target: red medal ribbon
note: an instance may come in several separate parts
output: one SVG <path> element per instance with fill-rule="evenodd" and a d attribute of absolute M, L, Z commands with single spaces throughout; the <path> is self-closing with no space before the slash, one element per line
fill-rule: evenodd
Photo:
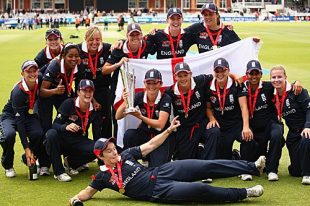
<path fill-rule="evenodd" d="M 155 108 L 155 103 L 152 107 L 148 104 L 150 103 L 145 103 L 144 106 L 146 107 L 147 111 L 147 116 L 149 119 L 153 119 L 154 112 Z"/>
<path fill-rule="evenodd" d="M 206 30 L 211 41 L 213 46 L 217 46 L 218 41 L 221 33 L 223 29 L 221 27 L 220 29 L 216 34 L 216 38 L 214 41 L 213 34 L 215 33 L 211 33 L 210 29 L 206 26 Z"/>
<path fill-rule="evenodd" d="M 181 98 L 183 109 L 184 107 L 185 118 L 187 118 L 189 110 L 190 103 L 192 92 L 192 91 L 193 90 L 189 89 L 187 97 L 185 97 L 180 87 L 179 89 Z"/>
<path fill-rule="evenodd" d="M 66 84 L 68 95 L 68 96 L 71 95 L 72 85 L 74 74 L 74 68 L 71 72 L 69 82 L 68 81 L 67 72 L 65 67 L 64 69 L 64 79 Z"/>
<path fill-rule="evenodd" d="M 123 190 L 123 182 L 121 170 L 122 164 L 122 162 L 117 162 L 116 164 L 117 168 L 118 178 L 116 175 L 114 171 L 111 167 L 107 166 L 106 166 L 111 174 L 113 179 L 114 179 L 119 189 L 119 191 Z"/>
<path fill-rule="evenodd" d="M 36 83 L 34 84 L 34 88 L 32 92 L 29 88 L 29 91 L 25 91 L 25 90 L 22 85 L 22 82 L 20 82 L 19 85 L 22 91 L 28 94 L 29 102 L 29 110 L 33 110 L 35 102 L 36 93 L 38 88 L 38 84 Z"/>
<path fill-rule="evenodd" d="M 253 118 L 254 114 L 254 112 L 256 104 L 258 94 L 259 90 L 259 86 L 257 86 L 256 90 L 255 88 L 254 96 L 252 95 L 252 91 L 249 83 L 248 90 L 249 97 L 248 99 L 250 114 L 250 118 Z"/>
<path fill-rule="evenodd" d="M 221 94 L 218 82 L 216 82 L 216 90 L 218 98 L 219 104 L 220 104 L 220 108 L 222 112 L 222 116 L 224 112 L 224 108 L 226 99 L 227 87 L 226 89 L 227 85 L 227 81 L 226 83 L 223 90 L 223 95 L 221 95 Z"/>
<path fill-rule="evenodd" d="M 281 101 L 280 103 L 280 100 L 279 95 L 277 91 L 275 96 L 276 98 L 276 107 L 279 121 L 281 121 L 282 117 L 282 113 L 284 105 L 284 103 L 288 93 L 285 90 L 282 96 Z"/>
<path fill-rule="evenodd" d="M 88 53 L 89 62 L 89 66 L 92 72 L 94 78 L 96 75 L 97 68 L 98 58 L 98 52 L 96 52 L 95 59 L 92 58 L 91 54 Z"/>
<path fill-rule="evenodd" d="M 172 37 L 170 31 L 170 27 L 169 29 L 169 38 L 171 50 L 173 57 L 174 58 L 178 57 L 177 56 L 175 52 L 175 51 L 178 47 L 181 37 L 181 32 L 179 32 L 179 33 L 176 40 L 176 47 L 174 47 L 174 41 L 175 41 Z"/>
<path fill-rule="evenodd" d="M 52 57 L 52 59 L 56 58 L 54 57 L 59 55 L 55 55 L 49 47 L 49 51 Z M 60 53 L 60 52 L 59 51 L 59 53 Z"/>
<path fill-rule="evenodd" d="M 86 110 L 85 115 L 84 115 L 80 112 L 78 111 L 81 110 L 77 107 L 75 107 L 76 112 L 79 117 L 81 120 L 82 124 L 82 128 L 83 134 L 86 134 L 86 126 L 87 128 L 89 113 L 90 115 L 89 109 Z"/>

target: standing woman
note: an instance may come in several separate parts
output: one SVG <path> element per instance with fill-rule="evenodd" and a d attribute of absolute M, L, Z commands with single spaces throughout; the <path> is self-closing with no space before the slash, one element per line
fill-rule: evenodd
<path fill-rule="evenodd" d="M 195 43 L 194 40 L 190 34 L 182 29 L 183 16 L 182 11 L 178 8 L 169 8 L 167 15 L 167 20 L 168 26 L 163 30 L 157 30 L 153 35 L 151 34 L 147 35 L 147 40 L 151 42 L 155 45 L 157 54 L 157 59 L 164 59 L 171 58 L 184 57 L 191 46 Z"/>
<path fill-rule="evenodd" d="M 249 142 L 254 138 L 249 126 L 249 114 L 247 106 L 247 100 L 245 94 L 241 94 L 241 90 L 229 75 L 230 70 L 228 62 L 223 58 L 219 58 L 214 63 L 214 78 L 211 83 L 207 103 L 207 114 L 210 121 L 207 125 L 207 134 L 211 132 L 220 136 L 221 142 L 221 159 L 232 159 L 232 147 L 235 140 L 241 142 L 241 158 L 243 154 L 243 145 Z"/>
<path fill-rule="evenodd" d="M 102 74 L 101 70 L 108 58 L 111 53 L 110 50 L 111 45 L 107 43 L 102 42 L 102 33 L 98 27 L 90 27 L 85 34 L 85 41 L 77 45 L 81 51 L 80 58 L 81 56 L 81 68 L 76 79 L 76 86 L 81 79 L 88 79 L 93 81 L 95 86 L 95 91 L 93 101 L 95 112 L 96 120 L 92 126 L 92 130 L 95 137 L 111 137 L 112 133 L 111 112 L 111 98 L 112 94 L 110 89 L 111 81 L 111 74 Z"/>
<path fill-rule="evenodd" d="M 270 76 L 271 82 L 275 89 L 274 92 L 274 97 L 273 99 L 276 106 L 279 122 L 283 117 L 289 130 L 287 136 L 286 141 L 286 145 L 288 149 L 291 163 L 288 168 L 290 175 L 295 176 L 303 176 L 302 180 L 302 184 L 310 185 L 310 99 L 307 90 L 303 89 L 299 95 L 295 95 L 291 85 L 287 80 L 286 72 L 283 66 L 279 65 L 272 68 L 270 72 Z"/>
<path fill-rule="evenodd" d="M 62 36 L 59 30 L 55 29 L 51 29 L 47 30 L 45 35 L 46 43 L 46 47 L 41 50 L 37 55 L 34 60 L 37 63 L 41 73 L 44 74 L 44 72 L 50 61 L 56 57 L 61 53 L 63 46 L 63 41 Z"/>
<path fill-rule="evenodd" d="M 3 113 L 1 116 L 1 123 L 4 135 L 3 142 L 1 140 L 1 144 L 3 151 L 1 162 L 5 170 L 5 175 L 8 177 L 13 177 L 17 175 L 13 167 L 14 153 L 14 149 L 16 130 L 18 133 L 25 153 L 24 156 L 25 163 L 29 166 L 36 163 L 36 156 L 39 160 L 40 166 L 41 166 L 40 175 L 49 175 L 49 163 L 48 158 L 43 146 L 43 142 L 44 134 L 37 116 L 34 112 L 34 106 L 38 96 L 38 67 L 35 61 L 28 60 L 23 63 L 21 69 L 22 80 L 15 85 L 11 93 L 10 99 L 3 109 Z"/>
<path fill-rule="evenodd" d="M 174 159 L 198 159 L 196 158 L 205 159 L 214 159 L 218 158 L 219 139 L 217 136 L 213 135 L 206 136 L 206 126 L 207 124 L 206 111 L 207 91 L 210 83 L 213 78 L 213 75 L 200 75 L 193 77 L 191 70 L 188 64 L 183 62 L 175 65 L 174 72 L 174 78 L 176 79 L 176 83 L 168 88 L 167 88 L 166 92 L 172 99 L 172 101 L 174 116 L 179 116 L 179 120 L 181 125 L 176 132 Z M 199 142 L 203 142 L 204 146 L 204 150 L 200 154 L 198 148 Z"/>
<path fill-rule="evenodd" d="M 221 23 L 220 18 L 219 12 L 217 6 L 213 3 L 207 3 L 202 6 L 201 13 L 204 19 L 204 22 L 195 23 L 185 29 L 185 31 L 191 33 L 198 48 L 199 53 L 210 51 L 215 49 L 235 42 L 240 40 L 237 34 L 226 26 Z"/>
<path fill-rule="evenodd" d="M 42 84 L 40 88 L 39 111 L 39 115 L 40 119 L 44 132 L 51 128 L 52 124 L 53 110 L 53 106 L 57 109 L 65 99 L 69 98 L 74 96 L 74 92 L 72 88 L 75 76 L 78 71 L 78 66 L 80 63 L 80 50 L 77 45 L 71 43 L 67 43 L 62 51 L 61 56 L 51 61 L 45 72 L 43 76 L 43 80 Z"/>
<path fill-rule="evenodd" d="M 147 142 L 155 136 L 163 131 L 169 127 L 169 119 L 171 108 L 171 100 L 170 96 L 166 94 L 161 92 L 160 89 L 163 83 L 161 73 L 155 69 L 151 69 L 146 72 L 144 82 L 145 87 L 145 91 L 141 92 L 135 94 L 134 106 L 139 108 L 139 110 L 135 112 L 127 113 L 136 117 L 142 121 L 137 129 L 130 129 L 125 132 L 124 137 L 124 149 L 128 149 L 128 148 L 141 145 Z M 154 167 L 159 166 L 170 161 L 171 159 L 170 155 L 171 153 L 170 148 L 169 139 L 166 139 L 164 143 L 159 147 L 155 150 L 149 154 L 149 167 Z M 124 92 L 123 99 L 126 101 L 119 107 L 116 112 L 116 119 L 118 120 L 123 118 L 128 114 L 124 114 L 126 107 L 127 109 L 126 100 L 128 97 L 128 92 Z"/>

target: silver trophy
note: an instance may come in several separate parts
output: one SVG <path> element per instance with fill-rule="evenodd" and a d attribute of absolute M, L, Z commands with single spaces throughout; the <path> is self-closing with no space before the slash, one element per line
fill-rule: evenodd
<path fill-rule="evenodd" d="M 120 69 L 122 79 L 124 88 L 125 88 L 128 93 L 128 97 L 127 100 L 125 100 L 127 103 L 127 107 L 124 112 L 125 112 L 125 114 L 137 111 L 137 110 L 134 106 L 135 88 L 135 80 L 134 69 L 128 65 L 128 62 L 124 62 Z"/>

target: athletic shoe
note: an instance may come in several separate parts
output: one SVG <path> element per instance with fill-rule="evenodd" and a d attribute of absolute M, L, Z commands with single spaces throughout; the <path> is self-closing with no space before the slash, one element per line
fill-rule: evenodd
<path fill-rule="evenodd" d="M 50 174 L 49 168 L 47 167 L 41 167 L 39 170 L 39 175 L 42 176 L 49 176 Z"/>
<path fill-rule="evenodd" d="M 81 166 L 77 168 L 76 167 L 76 171 L 81 172 L 89 169 L 89 165 L 87 164 L 85 164 Z"/>
<path fill-rule="evenodd" d="M 248 174 L 242 174 L 239 176 L 241 180 L 246 181 L 252 181 L 253 178 L 252 175 Z"/>
<path fill-rule="evenodd" d="M 266 158 L 265 156 L 261 156 L 255 161 L 255 165 L 258 170 L 259 170 L 261 176 L 261 173 L 262 175 L 264 169 L 266 165 Z"/>
<path fill-rule="evenodd" d="M 263 195 L 264 190 L 262 186 L 260 185 L 256 185 L 256 186 L 249 188 L 246 189 L 247 193 L 247 197 L 261 197 L 259 196 Z"/>
<path fill-rule="evenodd" d="M 310 176 L 303 176 L 302 183 L 304 185 L 310 185 Z"/>
<path fill-rule="evenodd" d="M 65 170 L 68 175 L 78 175 L 79 173 L 80 172 L 70 167 L 68 163 L 67 157 L 64 157 L 64 166 Z"/>
<path fill-rule="evenodd" d="M 54 178 L 58 180 L 58 181 L 65 182 L 69 182 L 73 179 L 66 173 L 63 173 L 59 175 L 58 176 L 54 175 Z"/>
<path fill-rule="evenodd" d="M 278 175 L 276 173 L 272 172 L 271 171 L 268 175 L 268 180 L 271 181 L 278 181 L 279 179 Z"/>
<path fill-rule="evenodd" d="M 15 177 L 16 176 L 16 172 L 15 172 L 14 168 L 9 168 L 11 169 L 5 169 L 5 173 L 6 177 L 11 178 Z"/>
<path fill-rule="evenodd" d="M 201 181 L 204 183 L 212 183 L 213 181 L 213 179 L 209 178 L 206 179 Z"/>

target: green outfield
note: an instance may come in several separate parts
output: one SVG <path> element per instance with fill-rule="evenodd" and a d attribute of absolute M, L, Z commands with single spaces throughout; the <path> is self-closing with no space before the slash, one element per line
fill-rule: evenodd
<path fill-rule="evenodd" d="M 305 88 L 310 88 L 310 72 L 309 68 L 310 52 L 310 22 L 282 23 L 271 23 L 259 22 L 257 23 L 234 23 L 234 28 L 241 38 L 252 36 L 256 36 L 260 37 L 263 43 L 259 56 L 262 66 L 267 69 L 277 64 L 281 64 L 285 66 L 290 81 L 300 80 Z M 94 162 L 90 164 L 90 170 L 77 176 L 73 176 L 73 181 L 68 183 L 59 182 L 50 177 L 41 177 L 38 181 L 30 182 L 27 178 L 28 170 L 20 161 L 22 149 L 19 139 L 17 137 L 15 149 L 15 162 L 14 166 L 17 173 L 17 178 L 9 179 L 5 177 L 3 168 L 0 169 L 0 205 L 3 206 L 19 205 L 42 206 L 68 205 L 68 199 L 75 194 L 81 189 L 87 186 L 90 181 L 90 176 L 96 173 L 98 168 Z M 38 52 L 44 47 L 45 41 L 44 37 L 46 28 L 31 31 L 13 30 L 0 30 L 0 85 L 1 91 L 0 108 L 1 110 L 6 103 L 13 85 L 20 79 L 20 67 L 23 61 L 27 59 L 33 59 Z M 301 185 L 301 178 L 295 178 L 288 175 L 287 167 L 289 163 L 288 154 L 286 148 L 284 148 L 279 170 L 280 181 L 276 182 L 268 182 L 266 175 L 259 177 L 255 177 L 252 182 L 243 182 L 236 177 L 223 179 L 216 179 L 212 184 L 213 186 L 236 187 L 247 187 L 259 184 L 263 185 L 265 189 L 265 194 L 260 198 L 245 201 L 232 205 L 309 205 L 310 186 L 305 186 Z M 88 201 L 85 205 L 151 205 L 154 203 L 149 203 L 131 200 L 113 191 L 104 191 L 95 195 L 94 199 Z M 77 43 L 83 40 L 85 29 L 81 28 L 79 32 L 72 27 L 65 27 L 60 29 L 66 42 L 72 41 Z M 104 41 L 112 43 L 121 38 L 125 38 L 125 32 L 116 32 L 116 25 L 111 24 L 108 32 L 103 32 Z M 156 24 L 147 24 L 142 27 L 145 33 L 149 31 L 153 28 L 162 28 L 166 25 Z M 68 39 L 71 34 L 80 36 L 78 39 Z M 193 46 L 193 51 L 197 50 Z M 264 79 L 268 79 L 267 75 Z"/>

